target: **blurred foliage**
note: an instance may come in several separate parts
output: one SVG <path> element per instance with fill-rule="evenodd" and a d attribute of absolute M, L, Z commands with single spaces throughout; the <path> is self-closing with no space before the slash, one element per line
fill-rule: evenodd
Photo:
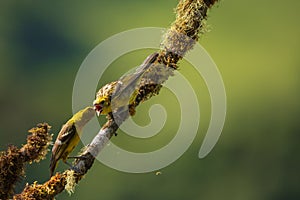
<path fill-rule="evenodd" d="M 298 154 L 300 149 L 299 123 L 300 105 L 299 57 L 300 43 L 299 11 L 300 2 L 295 0 L 287 2 L 277 1 L 259 1 L 233 0 L 220 2 L 209 14 L 209 23 L 211 31 L 202 37 L 200 42 L 210 54 L 218 66 L 225 84 L 228 101 L 228 110 L 224 130 L 215 148 L 205 159 L 199 160 L 197 155 L 209 122 L 210 114 L 210 106 L 209 95 L 202 79 L 189 64 L 183 61 L 180 66 L 180 72 L 189 79 L 195 90 L 199 91 L 197 95 L 201 109 L 201 120 L 198 134 L 192 145 L 182 157 L 168 167 L 160 170 L 162 174 L 158 176 L 154 173 L 138 174 L 128 174 L 111 169 L 100 163 L 95 163 L 92 169 L 81 182 L 75 193 L 70 198 L 65 192 L 56 199 L 85 199 L 88 194 L 89 199 L 216 199 L 264 199 L 300 199 L 300 179 L 299 175 L 300 161 Z M 112 35 L 132 28 L 152 26 L 159 27 L 167 27 L 174 19 L 173 8 L 178 4 L 176 0 L 128 1 L 64 1 L 60 2 L 30 1 L 19 2 L 6 0 L 0 2 L 0 108 L 1 112 L 0 129 L 1 151 L 11 143 L 17 145 L 24 143 L 28 129 L 38 122 L 48 122 L 52 127 L 53 133 L 57 134 L 62 124 L 72 115 L 71 108 L 72 89 L 76 73 L 87 54 L 99 43 Z M 169 91 L 164 89 L 159 96 L 155 97 L 140 107 L 134 120 L 141 124 L 149 124 L 149 118 L 143 115 L 153 103 L 162 103 L 170 113 L 165 128 L 155 137 L 145 140 L 133 138 L 120 132 L 118 137 L 113 138 L 113 142 L 128 150 L 139 152 L 147 152 L 161 147 L 174 137 L 179 119 L 177 108 L 179 104 Z M 130 52 L 114 62 L 99 82 L 99 86 L 118 78 L 123 71 L 116 72 L 119 65 L 127 66 L 124 72 L 139 64 L 150 51 Z M 19 185 L 18 192 L 23 187 L 25 182 L 31 183 L 35 180 L 42 182 L 46 181 L 49 175 L 48 167 L 49 159 L 27 167 L 27 177 Z M 60 169 L 68 167 L 61 164 Z M 174 103 L 170 104 L 170 99 L 174 99 Z"/>

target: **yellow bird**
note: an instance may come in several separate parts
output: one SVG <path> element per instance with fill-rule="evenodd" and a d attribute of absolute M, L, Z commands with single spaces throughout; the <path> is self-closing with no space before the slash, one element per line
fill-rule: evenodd
<path fill-rule="evenodd" d="M 79 143 L 82 130 L 86 123 L 88 123 L 92 118 L 95 114 L 95 110 L 91 107 L 86 107 L 88 108 L 83 109 L 78 112 L 69 120 L 62 127 L 58 135 L 54 145 L 52 149 L 52 154 L 50 164 L 50 176 L 52 176 L 55 169 L 57 165 L 59 160 L 62 159 L 65 164 L 71 165 L 66 162 L 66 160 L 69 155 L 77 145 Z"/>
<path fill-rule="evenodd" d="M 150 68 L 157 58 L 159 54 L 154 52 L 152 55 L 148 56 L 140 67 L 134 73 L 126 75 L 122 77 L 117 81 L 112 82 L 104 86 L 97 92 L 96 97 L 93 103 L 96 112 L 98 116 L 101 115 L 106 115 L 112 112 L 113 109 L 119 108 L 132 105 L 134 103 L 135 99 L 138 94 L 138 89 L 137 87 L 144 73 Z"/>

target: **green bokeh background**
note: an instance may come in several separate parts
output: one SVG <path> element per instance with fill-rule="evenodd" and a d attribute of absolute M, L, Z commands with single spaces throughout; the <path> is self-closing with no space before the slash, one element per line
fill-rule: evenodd
<path fill-rule="evenodd" d="M 201 120 L 198 134 L 190 148 L 174 163 L 160 170 L 161 175 L 156 176 L 155 172 L 142 174 L 130 174 L 117 171 L 97 162 L 81 182 L 71 197 L 65 192 L 59 195 L 56 199 L 123 199 L 197 199 L 263 200 L 300 199 L 300 158 L 298 154 L 300 149 L 299 122 L 300 106 L 299 99 L 300 80 L 299 73 L 300 29 L 299 25 L 300 13 L 300 1 L 293 0 L 288 2 L 276 0 L 268 1 L 222 0 L 209 14 L 210 31 L 201 38 L 200 42 L 210 54 L 218 66 L 223 78 L 227 93 L 228 109 L 224 130 L 215 148 L 206 158 L 199 160 L 198 152 L 209 123 L 210 115 L 210 101 L 208 92 L 203 80 L 187 62 L 180 62 L 180 72 L 188 78 L 196 91 L 201 109 Z M 25 140 L 27 130 L 41 122 L 48 122 L 52 127 L 52 133 L 56 135 L 62 125 L 72 114 L 72 90 L 76 73 L 87 54 L 99 43 L 112 35 L 132 28 L 153 26 L 158 27 L 167 27 L 174 19 L 173 8 L 177 5 L 177 0 L 127 1 L 63 1 L 59 2 L 33 1 L 20 2 L 7 0 L 0 3 L 0 106 L 1 113 L 0 126 L 0 146 L 2 151 L 10 144 L 21 145 Z M 140 107 L 134 120 L 141 125 L 149 124 L 148 109 L 153 103 L 163 103 L 169 114 L 166 126 L 156 137 L 144 140 L 133 138 L 119 132 L 118 137 L 113 138 L 113 142 L 126 149 L 137 152 L 147 152 L 163 146 L 174 137 L 180 118 L 178 111 L 179 103 L 168 90 L 163 89 L 159 95 Z M 127 70 L 138 65 L 151 50 L 132 52 L 115 61 L 106 72 L 99 82 L 99 86 L 116 79 Z M 41 183 L 48 179 L 49 156 L 40 163 L 27 166 L 27 175 L 17 188 L 18 193 L 27 181 L 31 183 L 36 180 Z M 60 164 L 58 170 L 66 169 L 66 165 Z"/>

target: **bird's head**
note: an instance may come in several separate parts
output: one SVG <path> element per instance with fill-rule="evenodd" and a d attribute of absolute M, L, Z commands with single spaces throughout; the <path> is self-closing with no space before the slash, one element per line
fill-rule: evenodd
<path fill-rule="evenodd" d="M 101 115 L 105 115 L 111 112 L 110 99 L 110 98 L 106 96 L 103 96 L 95 99 L 93 103 L 94 107 L 95 110 L 98 116 Z"/>
<path fill-rule="evenodd" d="M 96 96 L 96 98 L 93 103 L 94 107 L 95 110 L 98 116 L 101 115 L 105 115 L 111 112 L 112 112 L 111 105 L 111 97 L 116 85 L 116 82 L 111 82 L 102 87 L 97 93 Z"/>

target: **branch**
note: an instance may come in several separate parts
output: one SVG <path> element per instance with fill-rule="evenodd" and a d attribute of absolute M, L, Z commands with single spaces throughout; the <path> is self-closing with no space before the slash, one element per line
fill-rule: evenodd
<path fill-rule="evenodd" d="M 51 127 L 48 124 L 44 123 L 42 124 L 38 124 L 37 127 L 33 128 L 28 131 L 30 133 L 27 138 L 27 143 L 23 147 L 19 149 L 12 145 L 9 146 L 6 152 L 1 152 L 0 157 L 0 170 L 1 168 L 0 177 L 0 199 L 6 199 L 10 198 L 14 193 L 14 189 L 16 184 L 24 175 L 24 169 L 26 163 L 38 162 L 43 159 L 45 159 L 46 155 L 48 151 L 48 147 L 50 144 L 53 136 L 49 132 Z"/>
<path fill-rule="evenodd" d="M 204 28 L 207 15 L 207 10 L 218 0 L 181 0 L 178 5 L 176 11 L 176 19 L 169 29 L 164 37 L 164 39 L 159 55 L 154 63 L 161 66 L 161 64 L 168 69 L 162 71 L 166 72 L 159 75 L 159 71 L 154 77 L 160 76 L 159 81 L 153 80 L 153 75 L 143 77 L 140 85 L 139 94 L 136 98 L 136 106 L 141 102 L 147 100 L 152 96 L 158 94 L 162 84 L 157 84 L 157 82 L 164 83 L 169 77 L 173 75 L 173 69 L 177 69 L 177 62 L 182 59 L 186 52 L 192 49 L 195 43 L 199 39 L 199 34 Z M 116 113 L 119 115 L 109 116 L 107 123 L 106 123 L 81 155 L 82 156 L 90 159 L 77 159 L 73 168 L 75 172 L 80 172 L 78 178 L 79 178 L 89 170 L 92 165 L 95 158 L 108 142 L 118 129 L 119 125 L 130 116 L 127 112 Z M 151 84 L 152 80 L 154 84 Z"/>
<path fill-rule="evenodd" d="M 177 64 L 180 59 L 182 59 L 187 52 L 192 49 L 199 37 L 199 34 L 205 33 L 205 24 L 208 9 L 212 7 L 218 0 L 180 0 L 180 1 L 176 9 L 176 19 L 164 36 L 158 56 L 154 62 L 154 66 L 152 70 L 155 76 L 147 74 L 143 77 L 139 86 L 139 91 L 134 104 L 134 108 L 142 102 L 158 94 L 163 84 L 168 78 L 174 74 L 173 71 L 178 68 Z M 129 117 L 129 113 L 125 112 L 121 112 L 114 116 L 110 115 L 106 116 L 108 120 L 81 155 L 82 159 L 76 159 L 72 169 L 67 170 L 61 174 L 58 173 L 47 182 L 41 185 L 35 183 L 31 186 L 27 186 L 21 194 L 15 196 L 14 199 L 25 199 L 34 195 L 35 199 L 51 199 L 57 194 L 61 192 L 66 188 L 67 191 L 72 192 L 75 185 L 76 185 L 92 166 L 96 157 L 105 146 L 118 129 L 120 124 Z M 161 73 L 162 69 L 155 66 L 159 66 L 164 68 L 164 73 Z"/>

